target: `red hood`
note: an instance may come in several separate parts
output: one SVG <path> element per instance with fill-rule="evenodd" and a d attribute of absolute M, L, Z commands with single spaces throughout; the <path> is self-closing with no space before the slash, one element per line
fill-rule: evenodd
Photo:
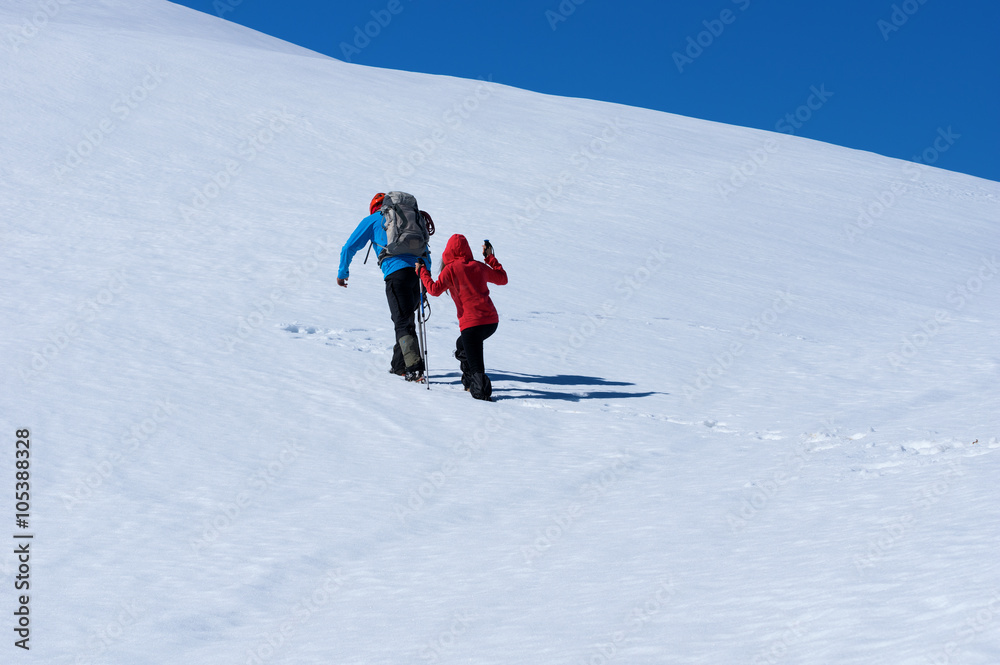
<path fill-rule="evenodd" d="M 474 258 L 470 246 L 465 236 L 458 234 L 453 234 L 450 238 L 442 255 L 442 265 L 446 265 L 455 260 L 462 262 L 474 261 Z"/>

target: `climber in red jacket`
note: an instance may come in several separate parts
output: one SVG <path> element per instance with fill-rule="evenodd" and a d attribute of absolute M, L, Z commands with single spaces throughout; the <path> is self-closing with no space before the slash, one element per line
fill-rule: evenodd
<path fill-rule="evenodd" d="M 422 263 L 417 263 L 416 270 L 427 292 L 433 296 L 439 296 L 447 290 L 455 301 L 461 334 L 457 340 L 455 356 L 460 362 L 463 386 L 477 399 L 490 401 L 492 392 L 491 381 L 485 373 L 483 354 L 483 342 L 496 331 L 499 319 L 497 312 L 489 296 L 488 283 L 507 285 L 507 274 L 494 255 L 492 247 L 487 240 L 483 247 L 484 263 L 475 260 L 468 242 L 464 235 L 456 234 L 450 238 L 442 255 L 442 269 L 436 282 Z"/>

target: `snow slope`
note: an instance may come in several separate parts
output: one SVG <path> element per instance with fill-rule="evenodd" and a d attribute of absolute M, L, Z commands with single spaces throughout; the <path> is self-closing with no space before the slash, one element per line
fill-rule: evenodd
<path fill-rule="evenodd" d="M 0 553 L 2 663 L 799 663 L 1000 663 L 1000 577 L 996 478 L 1000 470 L 1000 283 L 997 260 L 1000 184 L 806 140 L 603 103 L 538 95 L 490 83 L 366 68 L 332 60 L 160 0 L 6 1 L 0 8 L 0 115 L 0 227 L 6 267 L 0 276 L 0 399 L 5 537 L 31 532 L 30 652 L 15 648 L 14 539 Z M 376 191 L 412 191 L 437 222 L 436 253 L 452 232 L 491 240 L 512 281 L 493 291 L 502 324 L 485 348 L 498 402 L 477 404 L 462 392 L 450 350 L 458 331 L 450 298 L 434 300 L 430 332 L 431 391 L 387 375 L 392 333 L 378 271 L 357 255 L 347 291 L 334 286 L 339 249 Z M 14 527 L 15 431 L 32 431 L 30 529 Z M 945 128 L 932 128 L 914 154 L 947 148 L 957 139 Z"/>

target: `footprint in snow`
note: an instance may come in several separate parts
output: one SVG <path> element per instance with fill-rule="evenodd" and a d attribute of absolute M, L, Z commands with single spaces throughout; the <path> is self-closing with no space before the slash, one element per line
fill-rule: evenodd
<path fill-rule="evenodd" d="M 315 326 L 308 326 L 294 323 L 292 324 L 282 324 L 280 327 L 287 332 L 295 334 L 306 334 L 310 335 L 320 333 L 321 329 Z"/>

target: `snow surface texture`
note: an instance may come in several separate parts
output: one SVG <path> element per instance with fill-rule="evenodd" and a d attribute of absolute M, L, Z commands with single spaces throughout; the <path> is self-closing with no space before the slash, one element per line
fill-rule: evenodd
<path fill-rule="evenodd" d="M 160 0 L 6 1 L 1 5 L 0 215 L 5 266 L 0 279 L 3 539 L 14 535 L 14 431 L 31 430 L 31 651 L 15 648 L 14 539 L 0 553 L 1 662 L 64 663 L 802 663 L 1000 663 L 999 458 L 1000 298 L 997 183 L 801 139 L 603 103 L 546 96 L 481 82 L 373 69 L 331 60 Z M 410 190 L 437 221 L 436 257 L 452 233 L 491 239 L 511 281 L 492 291 L 502 322 L 485 349 L 497 403 L 477 403 L 462 391 L 451 349 L 458 331 L 450 298 L 435 299 L 429 330 L 431 391 L 388 375 L 392 334 L 380 273 L 357 256 L 347 291 L 334 286 L 338 251 L 376 191 Z M 928 130 L 927 148 L 949 129 Z"/>

